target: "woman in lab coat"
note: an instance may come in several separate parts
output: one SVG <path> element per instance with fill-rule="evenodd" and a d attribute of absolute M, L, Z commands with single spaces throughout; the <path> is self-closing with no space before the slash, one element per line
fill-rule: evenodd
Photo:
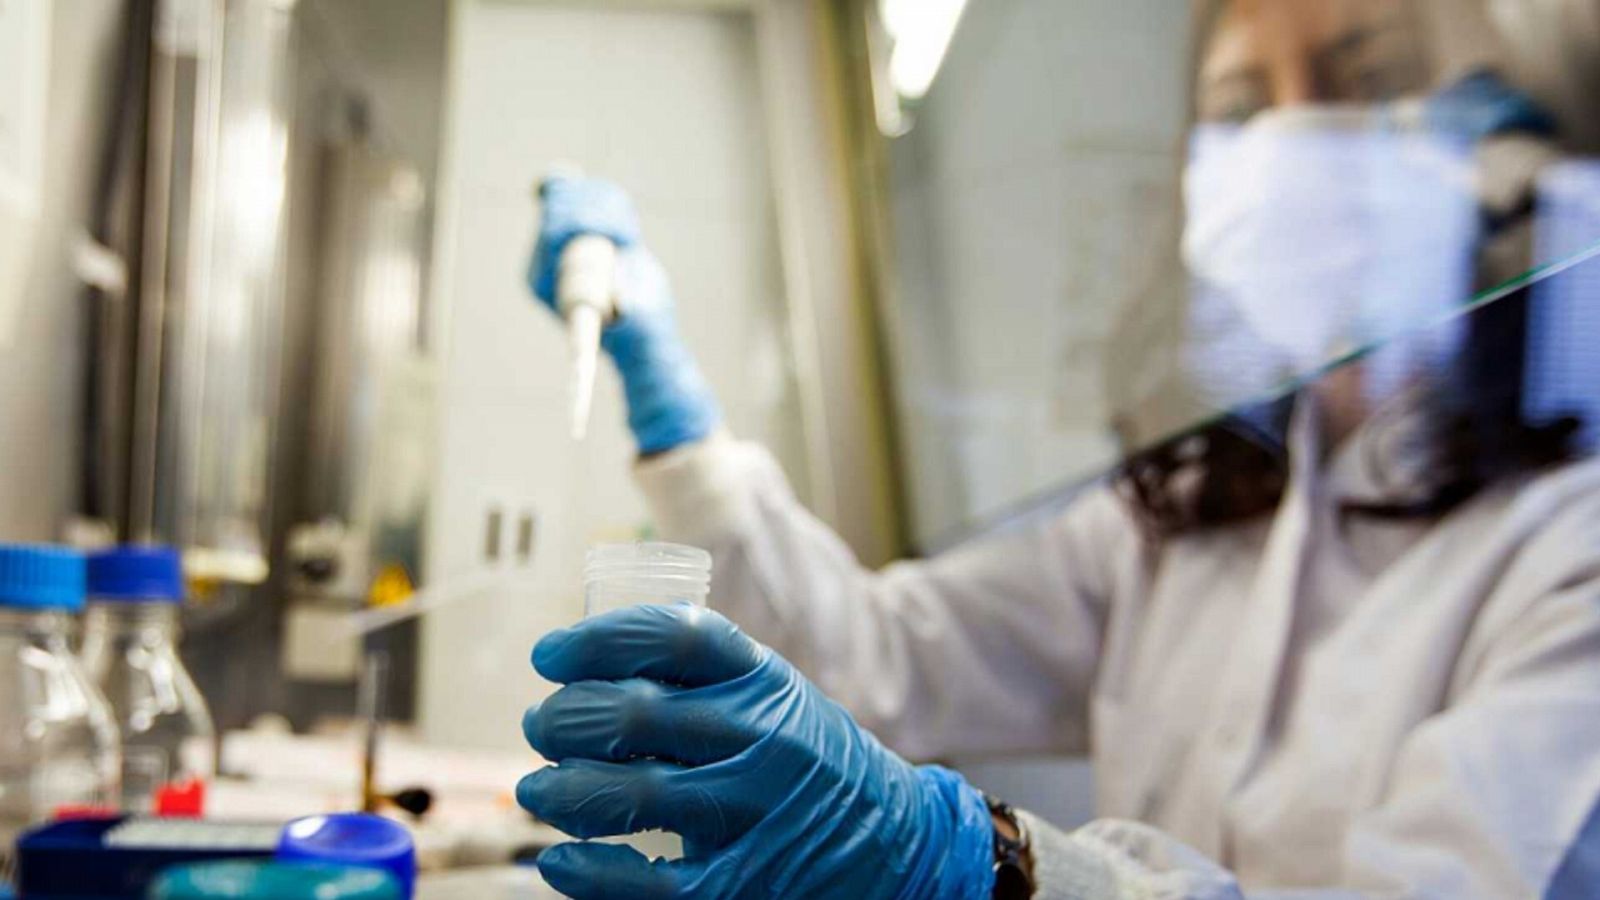
<path fill-rule="evenodd" d="M 1391 327 L 1393 308 L 1355 309 L 1372 272 L 1457 301 L 1483 282 L 1526 233 L 1533 167 L 1493 191 L 1478 185 L 1466 216 L 1434 164 L 1459 157 L 1431 145 L 1418 165 L 1413 134 L 1451 133 L 1476 167 L 1503 156 L 1535 161 L 1552 146 L 1551 120 L 1500 77 L 1500 46 L 1481 3 L 1464 0 L 1237 0 L 1203 8 L 1196 137 L 1186 178 L 1185 260 L 1195 277 L 1194 302 L 1227 302 L 1263 346 L 1300 371 L 1347 343 L 1382 339 L 1385 347 L 1297 392 L 1133 457 L 1115 476 L 1044 525 L 873 573 L 795 499 L 770 454 L 721 430 L 714 402 L 673 332 L 665 285 L 616 190 L 587 181 L 555 184 L 533 278 L 548 300 L 562 241 L 595 230 L 624 245 L 625 315 L 605 339 L 622 372 L 643 457 L 636 474 L 664 535 L 713 551 L 712 607 L 778 654 L 771 657 L 734 631 L 697 643 L 704 621 L 676 614 L 568 629 L 541 643 L 535 665 L 568 687 L 527 717 L 529 741 L 561 766 L 532 775 L 519 792 L 528 808 L 580 835 L 717 820 L 718 830 L 690 833 L 688 860 L 647 866 L 618 848 L 560 848 L 542 864 L 555 886 L 576 896 L 662 896 L 1413 897 L 1600 897 L 1600 464 L 1574 461 L 1571 423 L 1526 423 L 1501 365 L 1521 353 L 1522 296 L 1420 335 Z M 786 658 L 882 743 L 911 759 L 1089 752 L 1095 762 L 1098 820 L 1071 833 L 997 803 L 976 810 L 957 775 L 905 768 L 781 663 Z M 698 692 L 697 718 L 745 735 L 721 755 L 693 745 L 653 746 L 625 723 L 645 721 L 718 742 L 660 707 Z M 1328 262 L 1332 247 L 1351 248 L 1352 269 Z M 1390 195 L 1356 189 L 1377 171 Z M 670 779 L 718 769 L 679 792 Z M 1434 320 L 1423 299 L 1405 327 Z M 680 818 L 650 807 L 667 797 Z"/>

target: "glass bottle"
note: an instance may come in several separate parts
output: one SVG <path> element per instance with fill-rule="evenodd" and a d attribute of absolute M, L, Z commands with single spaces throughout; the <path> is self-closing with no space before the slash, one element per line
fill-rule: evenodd
<path fill-rule="evenodd" d="M 71 617 L 84 607 L 85 563 L 82 553 L 58 547 L 0 544 L 0 852 L 8 866 L 14 842 L 20 831 L 62 813 L 112 809 L 117 800 L 120 765 L 118 732 L 107 704 L 70 650 Z"/>
<path fill-rule="evenodd" d="M 129 547 L 93 553 L 88 560 L 88 601 L 80 656 L 86 671 L 107 698 L 122 735 L 122 808 L 127 812 L 200 815 L 206 785 L 215 773 L 215 732 L 209 709 L 179 655 L 180 615 L 185 589 L 179 553 L 169 547 Z"/>

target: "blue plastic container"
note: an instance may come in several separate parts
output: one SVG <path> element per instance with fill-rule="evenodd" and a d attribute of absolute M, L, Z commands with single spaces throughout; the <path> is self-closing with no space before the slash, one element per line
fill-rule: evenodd
<path fill-rule="evenodd" d="M 416 875 L 415 848 L 410 832 L 400 823 L 380 816 L 361 813 L 341 813 L 306 817 L 292 821 L 284 827 L 276 855 L 277 860 L 285 862 L 310 862 L 381 869 L 394 877 L 404 898 L 412 897 Z"/>

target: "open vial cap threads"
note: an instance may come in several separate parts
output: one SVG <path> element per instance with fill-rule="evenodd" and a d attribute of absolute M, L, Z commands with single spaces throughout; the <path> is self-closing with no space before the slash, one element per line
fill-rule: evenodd
<path fill-rule="evenodd" d="M 712 562 L 710 554 L 698 548 L 661 542 L 595 545 L 587 554 L 584 572 L 585 616 L 591 616 L 624 607 L 651 604 L 686 603 L 704 607 L 709 590 Z"/>

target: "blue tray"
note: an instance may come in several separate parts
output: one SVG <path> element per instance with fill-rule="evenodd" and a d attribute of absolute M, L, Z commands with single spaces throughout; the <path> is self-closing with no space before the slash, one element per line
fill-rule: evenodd
<path fill-rule="evenodd" d="M 217 822 L 204 820 L 125 817 L 121 818 L 66 821 L 41 826 L 24 833 L 18 840 L 18 895 L 28 900 L 143 900 L 148 887 L 162 870 L 177 864 L 227 859 L 260 859 L 273 857 L 282 823 Z"/>

